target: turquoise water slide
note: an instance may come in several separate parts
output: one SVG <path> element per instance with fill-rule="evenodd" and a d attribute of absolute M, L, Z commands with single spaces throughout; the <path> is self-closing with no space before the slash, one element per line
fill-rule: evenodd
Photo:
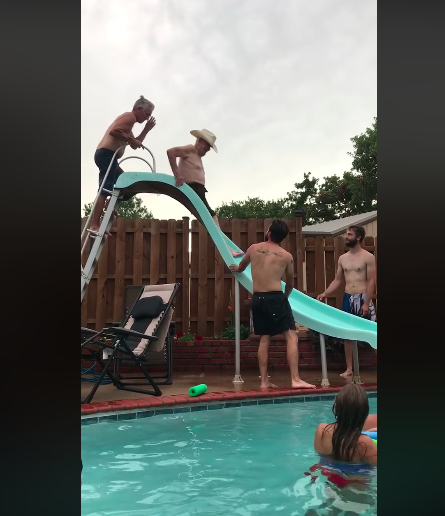
<path fill-rule="evenodd" d="M 120 190 L 125 201 L 139 193 L 163 194 L 173 198 L 185 206 L 206 228 L 227 266 L 233 263 L 239 263 L 242 258 L 233 258 L 227 246 L 228 243 L 234 250 L 241 250 L 226 236 L 219 231 L 212 218 L 200 198 L 187 184 L 179 188 L 175 187 L 175 180 L 173 176 L 164 174 L 139 172 L 125 172 L 118 179 L 114 189 Z M 377 349 L 377 323 L 344 312 L 310 297 L 297 290 L 293 289 L 289 298 L 294 317 L 298 323 L 323 334 L 340 338 L 368 342 L 373 348 Z M 238 281 L 252 294 L 252 279 L 249 265 L 244 272 L 235 275 Z M 286 284 L 282 283 L 283 291 Z"/>

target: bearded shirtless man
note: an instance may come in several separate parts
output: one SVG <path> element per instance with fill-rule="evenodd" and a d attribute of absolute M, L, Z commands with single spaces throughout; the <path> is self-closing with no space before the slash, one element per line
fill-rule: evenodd
<path fill-rule="evenodd" d="M 99 189 L 101 185 L 116 150 L 124 144 L 129 144 L 132 149 L 140 148 L 144 140 L 149 131 L 155 126 L 156 122 L 155 118 L 151 116 L 154 109 L 153 103 L 141 96 L 135 103 L 131 112 L 127 112 L 119 116 L 111 125 L 98 145 L 94 157 L 95 162 L 99 169 Z M 105 183 L 102 188 L 111 191 L 113 190 L 116 180 L 124 172 L 119 166 L 117 160 L 123 156 L 125 148 L 122 148 L 117 154 L 111 167 Z M 99 230 L 100 222 L 100 218 L 106 204 L 106 199 L 110 195 L 102 190 L 97 202 L 93 215 L 91 225 L 89 231 L 94 233 Z M 141 123 L 147 121 L 146 125 L 139 136 L 135 138 L 132 131 L 133 127 L 136 122 Z M 107 236 L 111 236 L 108 231 Z"/>
<path fill-rule="evenodd" d="M 208 130 L 204 129 L 200 131 L 194 130 L 190 133 L 197 138 L 195 144 L 172 148 L 166 151 L 172 171 L 176 181 L 175 183 L 176 187 L 180 187 L 185 183 L 193 189 L 203 202 L 221 232 L 218 219 L 215 213 L 211 208 L 206 199 L 205 174 L 202 162 L 202 157 L 206 155 L 211 148 L 216 152 L 218 152 L 215 144 L 216 136 Z M 238 257 L 244 255 L 244 253 L 235 251 L 229 247 L 233 257 Z M 177 158 L 179 158 L 179 166 L 177 163 Z"/>
<path fill-rule="evenodd" d="M 376 267 L 374 255 L 363 249 L 361 245 L 365 236 L 365 229 L 360 226 L 350 226 L 347 231 L 345 237 L 345 246 L 349 248 L 349 251 L 339 257 L 337 273 L 335 278 L 326 290 L 322 294 L 318 296 L 318 300 L 322 301 L 336 291 L 342 284 L 345 280 L 345 292 L 343 298 L 342 310 L 357 316 L 360 316 L 375 321 L 376 317 L 375 309 L 372 300 L 375 284 Z M 346 364 L 347 368 L 345 372 L 340 375 L 345 378 L 353 375 L 353 342 L 349 340 L 344 340 Z"/>
<path fill-rule="evenodd" d="M 288 234 L 289 230 L 285 222 L 281 220 L 274 220 L 270 226 L 265 236 L 265 243 L 251 245 L 239 265 L 232 264 L 229 269 L 235 273 L 243 272 L 250 262 L 253 285 L 253 293 L 251 306 L 254 331 L 260 338 L 258 353 L 258 359 L 261 378 L 261 389 L 273 388 L 277 387 L 269 381 L 267 373 L 268 357 L 268 350 L 271 337 L 279 334 L 283 335 L 287 345 L 287 357 L 290 369 L 292 388 L 315 388 L 315 386 L 304 381 L 299 377 L 298 362 L 298 338 L 294 319 L 288 298 L 293 288 L 294 282 L 294 264 L 292 255 L 283 249 L 280 244 Z M 285 293 L 282 292 L 281 279 L 285 273 L 286 277 Z"/>

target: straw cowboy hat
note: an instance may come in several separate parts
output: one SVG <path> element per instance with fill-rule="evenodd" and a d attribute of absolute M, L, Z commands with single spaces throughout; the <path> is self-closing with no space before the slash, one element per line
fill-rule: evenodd
<path fill-rule="evenodd" d="M 202 129 L 201 131 L 197 130 L 193 130 L 189 133 L 197 138 L 200 138 L 206 141 L 217 154 L 218 152 L 216 145 L 215 146 L 216 137 L 214 134 L 206 129 Z"/>

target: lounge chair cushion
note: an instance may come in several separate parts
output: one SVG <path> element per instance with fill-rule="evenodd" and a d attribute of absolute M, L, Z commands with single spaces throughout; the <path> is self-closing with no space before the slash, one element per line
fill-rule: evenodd
<path fill-rule="evenodd" d="M 154 318 L 159 316 L 162 311 L 164 307 L 164 303 L 163 299 L 159 296 L 151 296 L 142 298 L 137 302 L 132 311 L 131 316 L 136 320 L 143 318 Z"/>

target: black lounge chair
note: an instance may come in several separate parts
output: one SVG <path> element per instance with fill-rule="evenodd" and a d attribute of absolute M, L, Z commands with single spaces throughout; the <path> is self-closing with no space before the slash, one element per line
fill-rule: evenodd
<path fill-rule="evenodd" d="M 134 305 L 119 327 L 105 328 L 81 342 L 81 354 L 84 359 L 89 352 L 103 369 L 91 391 L 81 403 L 89 403 L 106 375 L 118 389 L 156 396 L 162 395 L 157 382 L 147 371 L 147 367 L 153 364 L 152 360 L 161 356 L 163 361 L 167 360 L 168 367 L 167 376 L 171 376 L 171 343 L 172 337 L 169 330 L 174 309 L 174 305 L 180 290 L 180 284 L 167 284 L 163 285 L 148 285 L 142 288 L 139 298 Z M 138 368 L 144 377 L 137 377 L 124 378 L 119 373 L 119 365 L 122 361 Z M 153 390 L 147 390 L 140 381 L 146 380 Z M 84 337 L 93 330 L 82 329 Z M 109 370 L 114 363 L 113 373 Z M 138 379 L 138 382 L 128 381 Z"/>

